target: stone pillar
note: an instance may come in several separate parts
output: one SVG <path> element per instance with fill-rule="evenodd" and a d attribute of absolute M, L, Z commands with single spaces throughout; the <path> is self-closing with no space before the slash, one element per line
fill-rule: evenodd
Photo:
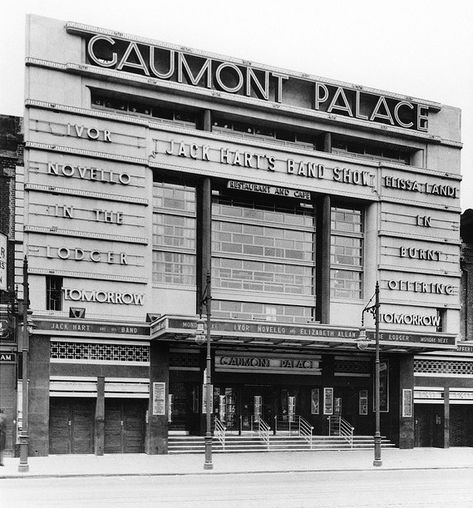
<path fill-rule="evenodd" d="M 169 384 L 169 344 L 154 341 L 150 345 L 150 387 L 149 391 L 150 395 L 149 400 L 147 425 L 146 446 L 146 454 L 167 454 L 168 450 L 168 406 Z M 164 383 L 164 399 L 160 399 L 164 406 L 164 414 L 153 414 L 160 404 L 153 403 L 156 396 L 154 383 Z"/>
<path fill-rule="evenodd" d="M 443 448 L 450 448 L 450 408 L 449 399 L 450 391 L 448 386 L 444 386 L 444 422 L 443 437 L 444 435 L 443 442 Z"/>
<path fill-rule="evenodd" d="M 203 115 L 203 130 L 206 131 L 212 131 L 212 118 L 211 111 L 209 110 L 204 110 Z"/>
<path fill-rule="evenodd" d="M 316 210 L 317 216 L 316 239 L 316 243 L 319 247 L 316 251 L 316 319 L 322 323 L 330 323 L 330 253 L 331 231 L 331 201 L 330 196 L 326 195 L 322 199 L 317 201 Z"/>
<path fill-rule="evenodd" d="M 402 412 L 402 389 L 408 389 L 412 390 L 412 399 L 414 395 L 414 358 L 412 354 L 408 355 L 401 355 L 399 359 L 399 442 L 399 449 L 409 449 L 414 448 L 414 413 L 409 417 L 403 417 Z M 412 409 L 414 406 L 412 401 L 412 403 Z"/>
<path fill-rule="evenodd" d="M 210 178 L 205 178 L 197 189 L 197 249 L 196 272 L 197 287 L 196 296 L 196 313 L 202 315 L 206 313 L 206 306 L 204 301 L 207 282 L 207 275 L 211 270 L 211 237 L 212 215 L 211 211 L 212 203 L 212 186 Z"/>
<path fill-rule="evenodd" d="M 421 168 L 425 167 L 424 164 L 424 150 L 420 149 L 419 149 L 412 154 L 410 159 L 411 165 L 417 167 Z"/>
<path fill-rule="evenodd" d="M 29 448 L 28 452 L 29 456 L 47 456 L 49 452 L 49 389 L 50 367 L 50 342 L 49 337 L 31 335 L 30 339 L 29 358 L 29 422 L 28 428 L 29 430 Z"/>
<path fill-rule="evenodd" d="M 327 132 L 324 136 L 324 147 L 323 151 L 331 153 L 332 151 L 332 137 L 331 133 Z"/>
<path fill-rule="evenodd" d="M 105 378 L 101 376 L 97 378 L 97 398 L 96 402 L 95 423 L 95 436 L 94 443 L 95 455 L 100 456 L 104 454 L 105 420 L 104 393 L 104 388 Z"/>

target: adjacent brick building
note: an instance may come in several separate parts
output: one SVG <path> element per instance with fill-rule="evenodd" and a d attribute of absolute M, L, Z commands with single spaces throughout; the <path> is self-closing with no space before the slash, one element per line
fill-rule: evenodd
<path fill-rule="evenodd" d="M 17 358 L 15 328 L 15 320 L 11 310 L 15 300 L 15 281 L 14 277 L 15 269 L 15 196 L 17 167 L 23 167 L 23 137 L 22 118 L 4 115 L 0 115 L 0 233 L 7 237 L 7 291 L 0 290 L 0 320 L 2 325 L 0 335 L 0 407 L 7 416 L 7 453 L 13 452 L 15 435 L 14 422 L 16 418 L 17 370 Z M 20 206 L 16 213 L 23 214 Z"/>

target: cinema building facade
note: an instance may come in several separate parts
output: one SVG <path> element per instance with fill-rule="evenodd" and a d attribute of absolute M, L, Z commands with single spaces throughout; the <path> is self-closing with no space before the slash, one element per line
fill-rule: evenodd
<path fill-rule="evenodd" d="M 314 426 L 314 434 L 327 434 L 327 416 L 340 413 L 361 434 L 373 434 L 373 368 L 374 320 L 365 308 L 380 282 L 381 432 L 403 449 L 415 445 L 415 358 L 437 351 L 449 357 L 458 355 L 456 343 L 459 328 L 460 110 L 441 104 L 175 46 L 81 24 L 31 16 L 27 20 L 24 186 L 17 198 L 25 213 L 17 219 L 24 241 L 17 244 L 17 263 L 27 254 L 31 309 L 34 323 L 30 344 L 30 454 L 129 452 L 166 453 L 171 433 L 203 434 L 202 401 L 205 349 L 194 334 L 211 289 L 212 374 L 214 413 L 231 432 L 246 432 L 261 418 L 270 424 L 300 415 Z M 359 348 L 362 313 L 370 342 L 366 349 Z"/>

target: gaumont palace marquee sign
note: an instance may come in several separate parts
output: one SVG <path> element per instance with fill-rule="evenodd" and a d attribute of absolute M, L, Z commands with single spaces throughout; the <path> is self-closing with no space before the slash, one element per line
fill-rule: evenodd
<path fill-rule="evenodd" d="M 203 53 L 191 49 L 143 39 L 137 39 L 122 33 L 90 27 L 75 23 L 66 23 L 67 32 L 82 35 L 86 41 L 87 64 L 121 73 L 132 73 L 147 78 L 147 84 L 158 85 L 165 81 L 211 90 L 216 97 L 223 96 L 222 92 L 244 97 L 249 97 L 272 103 L 274 107 L 287 106 L 296 106 L 335 115 L 411 130 L 428 132 L 428 110 L 439 110 L 439 105 L 415 100 L 409 97 L 387 95 L 355 85 L 333 83 L 305 74 L 273 69 L 247 61 Z"/>

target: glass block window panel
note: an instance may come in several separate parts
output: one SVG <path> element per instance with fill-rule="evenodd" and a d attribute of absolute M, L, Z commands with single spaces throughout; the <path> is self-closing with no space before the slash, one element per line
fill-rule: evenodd
<path fill-rule="evenodd" d="M 153 251 L 153 282 L 174 285 L 195 285 L 195 255 L 183 254 L 175 252 L 167 252 Z"/>
<path fill-rule="evenodd" d="M 212 315 L 217 318 L 241 320 L 249 320 L 266 321 L 286 323 L 306 324 L 314 321 L 314 307 L 265 303 L 245 302 L 218 300 L 212 300 Z"/>
<path fill-rule="evenodd" d="M 155 214 L 153 222 L 153 246 L 158 247 L 175 247 L 195 250 L 195 230 L 196 222 L 194 218 L 184 217 L 175 215 L 159 214 Z"/>
<path fill-rule="evenodd" d="M 242 202 L 215 196 L 212 211 L 212 282 L 217 288 L 266 293 L 311 296 L 315 296 L 315 219 L 313 210 L 295 205 L 291 207 L 284 207 L 274 204 L 248 201 Z"/>
<path fill-rule="evenodd" d="M 260 261 L 253 261 L 241 259 L 221 258 L 214 258 L 212 266 L 212 282 L 215 287 L 248 290 L 257 286 L 259 291 L 270 292 L 279 292 L 302 295 L 311 295 L 313 290 L 314 282 L 314 268 L 310 266 L 287 265 L 280 263 L 268 263 Z"/>
<path fill-rule="evenodd" d="M 333 207 L 331 211 L 331 248 L 330 252 L 331 268 L 331 296 L 335 298 L 348 299 L 360 299 L 362 295 L 363 269 L 363 243 L 364 239 L 363 232 L 363 216 L 361 210 L 347 208 Z"/>
<path fill-rule="evenodd" d="M 164 182 L 153 182 L 153 221 L 152 230 L 153 252 L 153 283 L 157 284 L 195 286 L 196 270 L 196 197 L 195 188 Z"/>
<path fill-rule="evenodd" d="M 153 182 L 153 207 L 168 211 L 172 210 L 189 212 L 195 216 L 196 205 L 195 198 L 195 189 L 196 188 L 162 182 Z"/>

